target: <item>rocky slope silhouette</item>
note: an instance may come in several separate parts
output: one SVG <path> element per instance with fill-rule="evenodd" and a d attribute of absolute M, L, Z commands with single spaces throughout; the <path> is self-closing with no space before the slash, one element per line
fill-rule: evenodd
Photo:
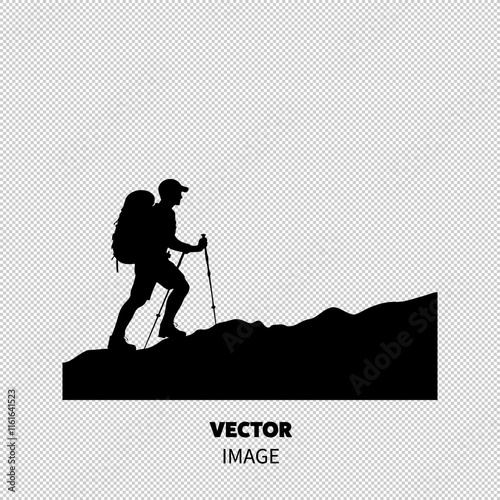
<path fill-rule="evenodd" d="M 63 399 L 437 399 L 437 293 L 407 301 L 381 304 L 354 315 L 335 308 L 327 309 L 316 317 L 293 326 L 275 325 L 267 328 L 262 322 L 248 323 L 238 320 L 221 323 L 207 330 L 199 330 L 182 340 L 166 339 L 150 348 L 130 354 L 117 354 L 106 349 L 85 352 L 63 365 Z"/>

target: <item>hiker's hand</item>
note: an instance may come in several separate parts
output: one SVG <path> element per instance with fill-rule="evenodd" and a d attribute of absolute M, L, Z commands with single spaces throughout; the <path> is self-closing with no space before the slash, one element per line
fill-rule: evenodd
<path fill-rule="evenodd" d="M 208 243 L 206 238 L 205 237 L 201 237 L 199 241 L 197 247 L 197 251 L 202 251 L 207 247 L 207 243 Z"/>

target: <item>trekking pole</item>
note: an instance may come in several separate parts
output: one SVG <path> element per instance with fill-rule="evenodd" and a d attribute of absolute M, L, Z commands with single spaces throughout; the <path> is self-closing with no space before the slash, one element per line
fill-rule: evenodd
<path fill-rule="evenodd" d="M 144 349 L 146 348 L 157 322 L 161 315 L 161 312 L 171 290 L 169 288 L 165 296 L 158 312 L 152 328 L 150 332 L 144 347 Z M 182 253 L 177 265 L 178 270 L 185 254 L 185 253 Z"/>
<path fill-rule="evenodd" d="M 211 307 L 213 311 L 214 319 L 214 323 L 216 324 L 217 323 L 215 310 L 216 306 L 215 307 L 214 300 L 213 291 L 211 279 L 211 274 L 209 266 L 209 260 L 206 246 L 205 248 L 205 256 L 207 267 L 207 273 L 209 281 L 211 295 L 212 305 Z M 206 239 L 206 234 L 202 234 L 202 237 Z"/>

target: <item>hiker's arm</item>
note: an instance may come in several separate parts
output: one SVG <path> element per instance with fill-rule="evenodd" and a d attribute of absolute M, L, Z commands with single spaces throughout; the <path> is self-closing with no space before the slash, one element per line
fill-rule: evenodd
<path fill-rule="evenodd" d="M 206 244 L 202 242 L 203 238 L 199 241 L 198 245 L 194 246 L 180 241 L 174 236 L 171 240 L 169 244 L 169 248 L 173 250 L 185 253 L 196 252 L 202 251 L 206 246 Z"/>

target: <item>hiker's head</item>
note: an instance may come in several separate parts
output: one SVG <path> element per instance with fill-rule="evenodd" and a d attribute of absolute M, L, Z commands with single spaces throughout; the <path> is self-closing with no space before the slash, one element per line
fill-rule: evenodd
<path fill-rule="evenodd" d="M 158 189 L 160 194 L 161 202 L 170 206 L 179 205 L 182 198 L 182 193 L 188 191 L 187 187 L 181 185 L 177 180 L 172 179 L 168 179 L 161 182 Z"/>

